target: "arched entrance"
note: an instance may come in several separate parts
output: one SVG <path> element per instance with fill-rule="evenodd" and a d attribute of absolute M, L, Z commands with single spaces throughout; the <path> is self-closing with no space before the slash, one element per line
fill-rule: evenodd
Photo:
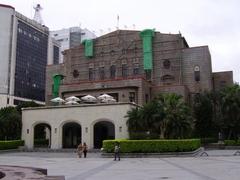
<path fill-rule="evenodd" d="M 106 121 L 99 121 L 101 122 L 97 122 L 94 126 L 94 148 L 98 149 L 102 147 L 102 141 L 104 140 L 111 139 L 115 139 L 115 127 L 113 123 Z"/>
<path fill-rule="evenodd" d="M 63 128 L 62 141 L 63 148 L 75 148 L 77 147 L 80 142 L 81 144 L 81 136 L 82 132 L 81 131 L 81 127 L 78 123 L 72 122 L 70 123 L 68 123 L 64 124 Z"/>
<path fill-rule="evenodd" d="M 51 126 L 48 124 L 44 123 L 40 123 L 34 126 L 34 147 L 41 147 L 50 148 L 51 146 Z"/>

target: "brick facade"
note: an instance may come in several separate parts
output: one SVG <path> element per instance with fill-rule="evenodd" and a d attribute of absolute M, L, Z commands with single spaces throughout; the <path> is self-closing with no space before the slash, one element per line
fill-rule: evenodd
<path fill-rule="evenodd" d="M 189 48 L 185 39 L 179 34 L 163 34 L 159 32 L 155 32 L 153 39 L 153 68 L 151 72 L 145 72 L 143 66 L 143 55 L 142 40 L 139 35 L 139 31 L 118 30 L 100 37 L 94 40 L 94 57 L 90 58 L 84 57 L 84 45 L 64 51 L 64 63 L 60 65 L 52 65 L 47 67 L 46 100 L 47 105 L 52 97 L 52 76 L 57 73 L 63 74 L 65 77 L 60 88 L 59 96 L 65 98 L 72 95 L 81 96 L 89 94 L 97 96 L 104 93 L 112 94 L 117 96 L 118 101 L 127 102 L 134 99 L 134 102 L 141 105 L 147 102 L 161 92 L 174 92 L 183 96 L 187 101 L 192 94 L 198 93 L 205 90 L 213 90 L 211 57 L 207 46 Z M 111 67 L 115 67 L 115 75 L 113 78 L 111 71 Z"/>

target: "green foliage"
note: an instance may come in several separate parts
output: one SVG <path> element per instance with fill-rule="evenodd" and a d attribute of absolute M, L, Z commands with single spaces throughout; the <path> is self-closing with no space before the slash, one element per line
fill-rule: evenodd
<path fill-rule="evenodd" d="M 11 141 L 0 141 L 0 150 L 15 149 L 19 147 L 19 146 L 23 146 L 24 145 L 24 141 L 22 140 L 15 140 Z"/>
<path fill-rule="evenodd" d="M 224 143 L 225 145 L 230 146 L 240 146 L 240 140 L 225 140 Z"/>
<path fill-rule="evenodd" d="M 35 107 L 40 106 L 40 105 L 32 101 L 30 102 L 24 102 L 15 107 L 9 107 L 1 108 L 0 111 L 0 140 L 9 140 L 20 139 L 21 135 L 21 129 L 22 125 L 21 118 L 21 108 L 28 107 Z"/>
<path fill-rule="evenodd" d="M 134 140 L 138 140 L 151 139 L 159 139 L 159 134 L 147 132 L 131 132 L 130 134 L 129 132 L 130 139 Z"/>
<path fill-rule="evenodd" d="M 23 111 L 20 109 L 24 108 L 31 107 L 38 107 L 43 105 L 40 105 L 33 101 L 25 101 L 27 102 L 23 102 L 16 106 L 16 110 L 21 113 Z"/>
<path fill-rule="evenodd" d="M 17 110 L 13 107 L 7 107 L 0 109 L 0 140 L 7 140 L 20 139 L 21 133 L 21 127 L 22 125 L 21 120 L 21 116 Z"/>
<path fill-rule="evenodd" d="M 214 120 L 215 105 L 217 100 L 214 95 L 214 92 L 205 92 L 201 94 L 197 94 L 194 98 L 193 109 L 193 114 L 195 119 L 194 123 L 195 127 L 194 135 L 203 138 L 215 136 L 213 135 L 220 131 L 216 129 L 216 124 Z"/>
<path fill-rule="evenodd" d="M 240 133 L 240 86 L 236 84 L 226 88 L 218 92 L 205 92 L 201 94 L 196 95 L 194 100 L 193 109 L 195 121 L 195 131 L 194 135 L 198 137 L 212 137 L 216 138 L 218 133 L 218 132 L 222 132 L 224 138 L 229 139 L 237 139 Z"/>
<path fill-rule="evenodd" d="M 160 94 L 158 97 L 146 104 L 142 107 L 138 107 L 129 111 L 126 116 L 128 119 L 127 123 L 129 132 L 130 132 L 130 137 L 134 139 L 140 139 L 135 137 L 136 134 L 139 134 L 144 139 L 148 139 L 148 136 L 143 134 L 149 133 L 147 134 L 154 135 L 158 134 L 162 139 L 167 138 L 182 138 L 189 137 L 192 127 L 192 120 L 191 111 L 189 107 L 185 104 L 181 96 L 174 94 Z"/>
<path fill-rule="evenodd" d="M 223 128 L 229 140 L 230 139 L 237 139 L 240 133 L 240 86 L 236 84 L 235 85 L 225 88 L 221 93 L 221 107 L 222 117 L 224 124 Z"/>
<path fill-rule="evenodd" d="M 116 141 L 120 143 L 120 151 L 123 153 L 152 153 L 173 152 L 183 152 L 192 151 L 198 149 L 200 146 L 200 140 L 198 139 L 187 139 L 183 140 L 104 140 L 103 143 L 103 148 L 105 152 L 113 152 Z"/>

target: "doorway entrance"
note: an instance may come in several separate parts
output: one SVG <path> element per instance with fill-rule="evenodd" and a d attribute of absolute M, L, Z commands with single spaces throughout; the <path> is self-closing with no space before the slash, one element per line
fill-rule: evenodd
<path fill-rule="evenodd" d="M 81 143 L 81 127 L 78 123 L 70 122 L 72 123 L 68 123 L 64 124 L 63 128 L 62 141 L 63 142 L 62 145 L 63 148 L 77 148 L 78 144 Z"/>
<path fill-rule="evenodd" d="M 111 139 L 115 139 L 115 127 L 113 123 L 106 121 L 99 121 L 101 122 L 97 122 L 94 126 L 94 148 L 99 149 L 103 146 L 102 145 L 103 140 Z"/>

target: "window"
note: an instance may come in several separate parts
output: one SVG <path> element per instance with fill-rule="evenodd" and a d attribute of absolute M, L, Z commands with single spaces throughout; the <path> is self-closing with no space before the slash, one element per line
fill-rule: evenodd
<path fill-rule="evenodd" d="M 163 61 L 163 66 L 165 69 L 169 69 L 170 67 L 170 61 L 167 59 Z"/>
<path fill-rule="evenodd" d="M 148 103 L 149 99 L 149 95 L 147 94 L 145 94 L 145 102 Z"/>
<path fill-rule="evenodd" d="M 110 78 L 114 79 L 116 75 L 116 66 L 115 65 L 111 65 L 110 70 Z"/>
<path fill-rule="evenodd" d="M 129 101 L 131 102 L 135 102 L 135 92 L 129 92 Z"/>
<path fill-rule="evenodd" d="M 105 76 L 104 67 L 100 67 L 99 70 L 99 78 L 102 80 L 104 80 Z"/>
<path fill-rule="evenodd" d="M 196 82 L 199 82 L 200 80 L 200 67 L 199 66 L 195 66 L 194 69 L 194 78 Z"/>
<path fill-rule="evenodd" d="M 134 64 L 133 71 L 133 75 L 139 75 L 139 64 Z"/>
<path fill-rule="evenodd" d="M 89 68 L 89 79 L 90 81 L 94 79 L 94 73 L 93 68 Z"/>
<path fill-rule="evenodd" d="M 128 72 L 127 65 L 128 64 L 122 64 L 122 77 L 127 77 L 128 73 L 127 70 Z"/>
<path fill-rule="evenodd" d="M 79 71 L 78 70 L 74 70 L 73 73 L 72 73 L 74 78 L 77 78 L 79 75 Z"/>
<path fill-rule="evenodd" d="M 151 80 L 151 70 L 146 70 L 145 72 L 146 80 L 152 81 Z"/>

